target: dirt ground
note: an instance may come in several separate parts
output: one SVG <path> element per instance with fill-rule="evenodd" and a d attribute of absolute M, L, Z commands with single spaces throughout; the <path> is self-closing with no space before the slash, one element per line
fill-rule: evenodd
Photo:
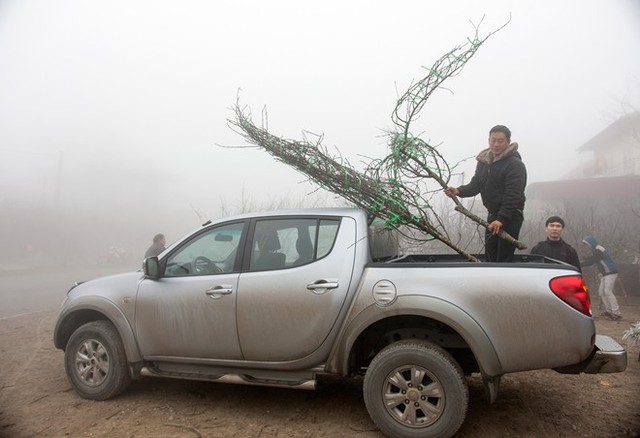
<path fill-rule="evenodd" d="M 0 319 L 0 437 L 114 436 L 121 437 L 354 437 L 370 438 L 383 436 L 368 417 L 361 394 L 362 379 L 322 378 L 316 391 L 256 387 L 148 378 L 135 382 L 131 388 L 116 399 L 100 402 L 84 400 L 71 390 L 65 376 L 62 352 L 53 348 L 52 335 L 56 312 L 46 312 Z M 491 406 L 486 402 L 480 378 L 470 377 L 470 407 L 467 420 L 459 432 L 458 437 L 640 437 L 640 377 L 639 346 L 628 347 L 629 361 L 625 373 L 594 375 L 562 375 L 552 371 L 540 371 L 512 374 L 503 378 L 497 402 Z M 633 300 L 622 297 L 620 301 L 624 320 L 614 322 L 596 317 L 597 332 L 609 335 L 620 342 L 624 331 L 640 319 L 640 299 Z"/>

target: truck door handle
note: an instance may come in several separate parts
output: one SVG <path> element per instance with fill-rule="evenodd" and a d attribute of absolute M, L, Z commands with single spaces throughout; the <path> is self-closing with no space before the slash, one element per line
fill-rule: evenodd
<path fill-rule="evenodd" d="M 222 296 L 231 294 L 233 290 L 232 286 L 226 285 L 220 285 L 209 288 L 205 292 L 205 294 L 209 296 L 213 299 L 218 299 L 222 298 Z"/>
<path fill-rule="evenodd" d="M 307 284 L 306 288 L 314 293 L 319 295 L 325 293 L 329 290 L 338 288 L 339 284 L 337 280 L 329 280 L 321 279 L 323 280 L 318 280 L 311 284 Z"/>

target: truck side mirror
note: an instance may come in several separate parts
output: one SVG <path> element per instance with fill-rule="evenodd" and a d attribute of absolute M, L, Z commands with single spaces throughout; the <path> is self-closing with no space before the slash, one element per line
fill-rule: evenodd
<path fill-rule="evenodd" d="M 160 267 L 158 257 L 154 256 L 155 257 L 149 257 L 143 260 L 143 271 L 146 278 L 150 278 L 155 279 L 160 278 Z"/>

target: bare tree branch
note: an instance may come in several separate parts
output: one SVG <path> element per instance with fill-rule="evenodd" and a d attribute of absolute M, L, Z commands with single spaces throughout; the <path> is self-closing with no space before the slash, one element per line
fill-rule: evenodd
<path fill-rule="evenodd" d="M 266 125 L 266 113 L 262 111 L 262 127 L 255 126 L 248 110 L 242 108 L 238 100 L 234 106 L 235 120 L 229 120 L 230 125 L 250 143 L 259 146 L 276 158 L 306 175 L 316 184 L 367 210 L 373 216 L 384 220 L 386 227 L 397 229 L 401 226 L 420 231 L 420 238 L 413 235 L 406 237 L 421 242 L 437 239 L 469 260 L 478 261 L 473 255 L 467 253 L 450 239 L 443 221 L 432 206 L 432 198 L 446 188 L 451 175 L 451 168 L 438 149 L 411 133 L 410 126 L 418 117 L 421 110 L 434 91 L 441 88 L 445 80 L 458 74 L 486 40 L 493 34 L 506 26 L 509 22 L 484 37 L 479 37 L 478 26 L 474 26 L 475 33 L 465 44 L 456 47 L 437 60 L 428 70 L 427 75 L 412 85 L 398 100 L 391 117 L 396 129 L 388 133 L 390 154 L 381 159 L 372 159 L 363 172 L 357 171 L 342 155 L 332 156 L 322 144 L 323 136 L 304 132 L 302 140 L 289 140 L 270 134 Z M 489 224 L 463 207 L 457 198 L 453 198 L 455 209 L 470 219 L 486 228 Z M 521 249 L 526 247 L 503 231 L 500 236 Z M 432 187 L 431 182 L 435 182 L 437 187 Z"/>

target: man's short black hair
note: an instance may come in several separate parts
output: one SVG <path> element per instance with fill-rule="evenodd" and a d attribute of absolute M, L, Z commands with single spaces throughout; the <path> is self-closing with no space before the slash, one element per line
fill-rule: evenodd
<path fill-rule="evenodd" d="M 153 243 L 158 243 L 166 237 L 161 233 L 157 234 L 156 234 L 153 239 Z"/>
<path fill-rule="evenodd" d="M 557 216 L 552 216 L 548 218 L 545 223 L 545 227 L 549 225 L 551 223 L 560 223 L 564 229 L 565 225 L 564 221 L 561 217 Z"/>
<path fill-rule="evenodd" d="M 489 133 L 490 135 L 495 132 L 501 132 L 505 134 L 506 137 L 510 142 L 511 138 L 511 133 L 510 129 L 503 125 L 497 125 L 492 128 L 491 129 Z"/>

